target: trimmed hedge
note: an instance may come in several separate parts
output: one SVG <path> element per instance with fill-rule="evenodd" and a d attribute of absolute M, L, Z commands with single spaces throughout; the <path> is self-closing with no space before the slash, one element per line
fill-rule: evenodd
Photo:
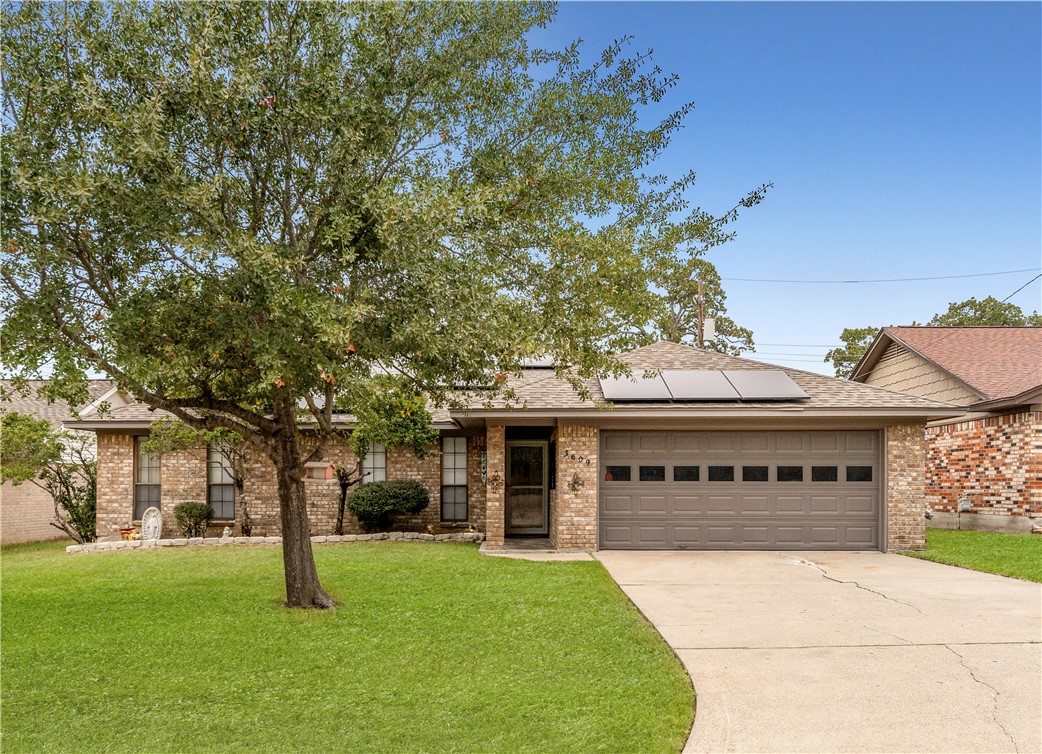
<path fill-rule="evenodd" d="M 206 529 L 215 514 L 212 508 L 208 503 L 192 502 L 183 502 L 174 507 L 174 516 L 179 530 L 182 536 L 189 538 L 205 536 Z"/>
<path fill-rule="evenodd" d="M 383 531 L 389 528 L 392 516 L 398 514 L 416 514 L 428 507 L 430 500 L 427 490 L 417 481 L 382 481 L 362 485 L 347 498 L 347 508 L 359 521 L 364 531 L 369 532 Z"/>

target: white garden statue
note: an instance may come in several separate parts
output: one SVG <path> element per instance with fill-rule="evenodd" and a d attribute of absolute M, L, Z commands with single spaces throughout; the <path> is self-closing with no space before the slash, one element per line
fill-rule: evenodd
<path fill-rule="evenodd" d="M 162 517 L 159 509 L 153 506 L 148 508 L 142 515 L 141 522 L 141 540 L 157 540 L 161 538 L 162 530 Z"/>

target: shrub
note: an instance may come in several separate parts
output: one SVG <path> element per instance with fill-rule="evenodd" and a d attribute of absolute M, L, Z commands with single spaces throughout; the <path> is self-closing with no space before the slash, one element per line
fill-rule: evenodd
<path fill-rule="evenodd" d="M 209 504 L 197 502 L 183 502 L 174 507 L 174 515 L 181 535 L 188 538 L 205 536 L 205 531 L 215 513 Z"/>
<path fill-rule="evenodd" d="M 429 504 L 429 495 L 422 485 L 414 481 L 382 481 L 363 485 L 350 495 L 347 501 L 348 510 L 358 519 L 364 531 L 369 532 L 386 530 L 390 526 L 392 514 L 415 514 L 425 509 Z"/>

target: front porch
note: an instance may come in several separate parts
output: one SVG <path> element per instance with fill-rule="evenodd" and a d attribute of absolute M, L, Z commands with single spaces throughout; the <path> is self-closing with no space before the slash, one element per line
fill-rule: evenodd
<path fill-rule="evenodd" d="M 556 426 L 487 425 L 486 487 L 487 513 L 485 550 L 492 552 L 506 550 L 518 552 L 586 551 L 596 549 L 598 544 L 598 430 L 593 426 L 560 424 Z"/>

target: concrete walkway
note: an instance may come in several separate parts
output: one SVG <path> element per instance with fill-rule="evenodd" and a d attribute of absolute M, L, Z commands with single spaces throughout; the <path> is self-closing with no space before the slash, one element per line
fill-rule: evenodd
<path fill-rule="evenodd" d="M 640 552 L 602 551 L 596 557 L 677 652 L 692 677 L 697 696 L 696 718 L 685 752 L 1020 752 L 1042 752 L 1042 586 L 885 553 L 834 553 Z"/>

